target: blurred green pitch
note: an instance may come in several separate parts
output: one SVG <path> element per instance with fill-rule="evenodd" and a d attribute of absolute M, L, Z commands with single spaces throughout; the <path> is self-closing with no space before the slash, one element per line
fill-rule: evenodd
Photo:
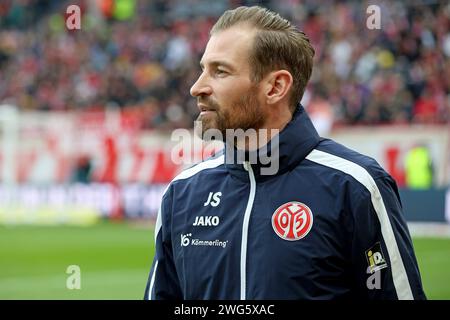
<path fill-rule="evenodd" d="M 153 228 L 149 226 L 137 227 L 127 223 L 108 223 L 104 222 L 91 227 L 46 227 L 28 226 L 0 227 L 0 299 L 142 299 L 153 256 Z M 414 243 L 426 293 L 429 299 L 450 299 L 450 239 L 436 238 L 415 238 Z M 68 265 L 78 265 L 81 270 L 81 290 L 70 290 L 66 288 L 66 281 L 69 276 L 66 272 Z"/>
<path fill-rule="evenodd" d="M 103 223 L 88 227 L 59 226 L 53 227 L 22 226 L 0 227 L 0 299 L 142 299 L 153 256 L 153 227 L 137 227 L 124 223 Z M 81 289 L 70 290 L 66 288 L 66 280 L 70 275 L 66 271 L 69 265 L 78 265 L 81 270 Z"/>

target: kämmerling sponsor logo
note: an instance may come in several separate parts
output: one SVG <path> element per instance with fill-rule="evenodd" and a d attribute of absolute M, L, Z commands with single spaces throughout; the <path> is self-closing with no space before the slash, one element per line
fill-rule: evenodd
<path fill-rule="evenodd" d="M 181 234 L 181 245 L 182 247 L 193 246 L 199 246 L 216 247 L 220 247 L 225 249 L 229 241 L 230 240 L 221 240 L 217 239 L 213 240 L 203 240 L 196 238 L 190 238 L 192 237 L 192 233 L 187 233 L 189 234 Z"/>
<path fill-rule="evenodd" d="M 192 240 L 191 244 L 195 246 L 206 246 L 219 247 L 226 248 L 227 245 L 229 240 L 223 241 L 217 239 L 213 241 L 209 240 L 205 240 L 193 239 Z"/>

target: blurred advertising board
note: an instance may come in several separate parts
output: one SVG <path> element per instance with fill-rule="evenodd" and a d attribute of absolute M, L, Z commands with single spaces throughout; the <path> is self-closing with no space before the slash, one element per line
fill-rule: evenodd
<path fill-rule="evenodd" d="M 166 188 L 165 184 L 150 185 L 134 184 L 118 185 L 93 183 L 88 184 L 53 185 L 45 186 L 24 184 L 16 186 L 6 185 L 0 185 L 0 224 L 11 225 L 21 224 L 50 225 L 66 224 L 71 225 L 92 225 L 103 218 L 112 219 L 121 219 L 125 218 L 136 219 L 155 219 L 163 193 Z"/>

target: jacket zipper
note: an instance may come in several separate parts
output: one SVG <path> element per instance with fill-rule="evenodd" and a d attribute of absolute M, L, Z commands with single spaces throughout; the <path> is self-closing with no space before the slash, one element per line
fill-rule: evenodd
<path fill-rule="evenodd" d="M 240 266 L 241 282 L 240 299 L 245 301 L 246 297 L 246 272 L 247 250 L 248 231 L 250 215 L 252 210 L 253 205 L 256 191 L 256 183 L 253 171 L 251 166 L 249 162 L 245 161 L 243 164 L 245 170 L 248 171 L 250 182 L 250 192 L 244 216 L 242 232 L 241 251 L 241 261 Z"/>

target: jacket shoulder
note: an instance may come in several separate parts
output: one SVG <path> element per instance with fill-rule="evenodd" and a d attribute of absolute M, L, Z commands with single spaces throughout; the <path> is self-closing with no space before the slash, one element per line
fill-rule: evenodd
<path fill-rule="evenodd" d="M 178 181 L 183 181 L 190 180 L 195 177 L 203 173 L 209 172 L 213 169 L 217 169 L 224 165 L 225 159 L 223 152 L 220 152 L 209 158 L 208 158 L 203 161 L 189 167 L 180 172 L 170 183 L 170 185 Z"/>
<path fill-rule="evenodd" d="M 375 159 L 351 149 L 331 139 L 322 139 L 312 153 L 318 152 L 322 155 L 323 161 L 335 166 L 336 169 L 340 169 L 346 166 L 352 166 L 355 168 L 362 168 L 375 180 L 379 178 L 391 177 L 380 165 Z"/>

